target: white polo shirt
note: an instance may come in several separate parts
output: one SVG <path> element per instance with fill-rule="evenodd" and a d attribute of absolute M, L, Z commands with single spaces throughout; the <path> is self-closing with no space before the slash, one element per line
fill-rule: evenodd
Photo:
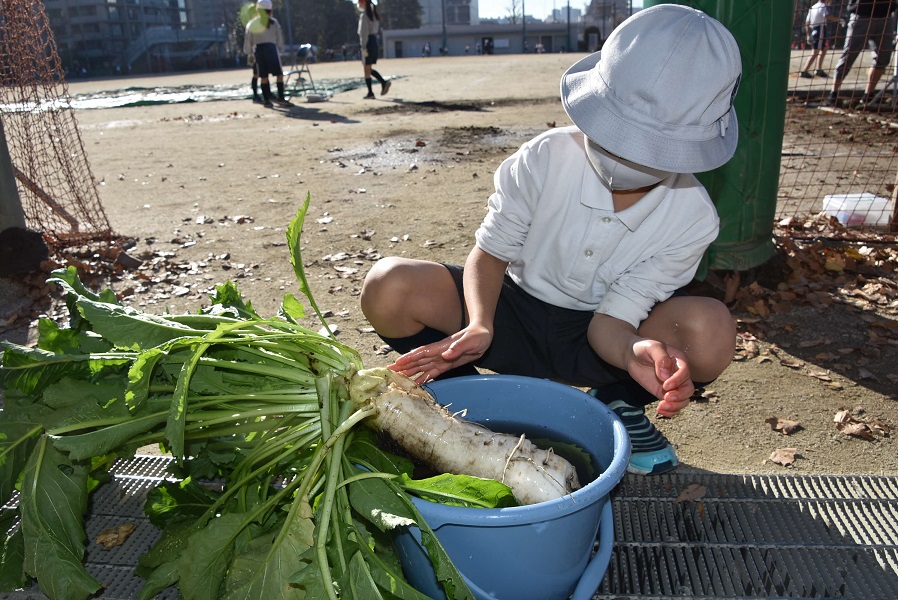
<path fill-rule="evenodd" d="M 806 24 L 812 28 L 818 26 L 822 25 L 826 22 L 826 18 L 829 13 L 828 7 L 823 1 L 819 1 L 810 7 L 806 17 Z"/>
<path fill-rule="evenodd" d="M 249 21 L 245 29 L 244 48 L 244 53 L 248 55 L 253 53 L 256 45 L 266 43 L 273 43 L 281 53 L 284 49 L 284 41 L 282 29 L 277 19 L 270 17 L 270 26 L 263 24 L 261 17 L 258 16 Z"/>
<path fill-rule="evenodd" d="M 716 239 L 720 223 L 716 210 L 703 186 L 690 174 L 671 175 L 631 207 L 615 213 L 611 194 L 586 158 L 583 134 L 575 126 L 553 129 L 530 140 L 501 164 L 494 176 L 495 191 L 488 200 L 488 213 L 475 235 L 478 248 L 508 263 L 508 274 L 524 290 L 543 301 L 565 308 L 603 313 L 638 326 L 653 306 L 692 280 L 706 248 Z"/>

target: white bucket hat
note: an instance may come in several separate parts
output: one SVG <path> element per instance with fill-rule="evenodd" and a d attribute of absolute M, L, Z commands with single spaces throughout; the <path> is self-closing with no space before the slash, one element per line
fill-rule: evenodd
<path fill-rule="evenodd" d="M 271 0 L 258 0 L 256 7 L 261 10 L 272 10 L 273 6 Z"/>
<path fill-rule="evenodd" d="M 611 153 L 638 164 L 670 172 L 691 173 L 712 170 L 726 163 L 734 154 L 738 137 L 738 123 L 732 104 L 741 76 L 741 59 L 737 43 L 730 32 L 719 22 L 701 11 L 680 5 L 662 4 L 639 12 L 627 19 L 610 34 L 601 50 L 577 62 L 561 78 L 561 96 L 565 110 L 574 123 L 585 135 Z"/>

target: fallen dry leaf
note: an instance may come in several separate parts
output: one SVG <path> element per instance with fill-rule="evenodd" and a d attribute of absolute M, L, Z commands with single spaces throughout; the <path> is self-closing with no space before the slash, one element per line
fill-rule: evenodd
<path fill-rule="evenodd" d="M 869 441 L 875 438 L 874 434 L 865 423 L 855 421 L 843 424 L 839 423 L 836 428 L 844 434 L 862 438 Z"/>
<path fill-rule="evenodd" d="M 133 533 L 136 528 L 135 524 L 125 523 L 112 528 L 107 529 L 98 534 L 95 540 L 97 544 L 101 545 L 107 550 L 120 545 L 124 543 L 129 536 Z"/>
<path fill-rule="evenodd" d="M 713 390 L 703 390 L 700 395 L 701 398 L 707 401 L 712 402 L 717 402 L 719 398 L 717 392 Z"/>
<path fill-rule="evenodd" d="M 841 424 L 848 423 L 851 419 L 851 415 L 850 410 L 846 409 L 840 409 L 834 416 L 834 422 Z"/>
<path fill-rule="evenodd" d="M 812 371 L 808 371 L 808 375 L 822 381 L 829 382 L 833 380 L 826 372 Z"/>
<path fill-rule="evenodd" d="M 789 368 L 798 369 L 804 366 L 804 362 L 800 360 L 792 358 L 786 358 L 780 360 L 780 364 Z"/>
<path fill-rule="evenodd" d="M 683 489 L 674 502 L 676 503 L 680 503 L 688 501 L 695 501 L 701 499 L 707 494 L 707 487 L 697 483 L 691 483 L 684 489 Z"/>
<path fill-rule="evenodd" d="M 889 425 L 880 419 L 874 419 L 868 424 L 872 430 L 876 432 L 885 437 L 889 436 L 891 429 Z"/>
<path fill-rule="evenodd" d="M 877 434 L 888 436 L 890 432 L 890 428 L 886 423 L 879 419 L 871 419 L 870 423 L 851 414 L 850 409 L 841 409 L 835 414 L 833 419 L 836 424 L 836 429 L 846 435 L 854 436 L 866 440 L 870 441 L 874 440 Z"/>
<path fill-rule="evenodd" d="M 772 430 L 777 431 L 785 435 L 789 435 L 803 429 L 802 425 L 797 421 L 782 419 L 775 417 L 770 417 L 765 420 L 766 423 L 770 424 Z"/>
<path fill-rule="evenodd" d="M 796 459 L 800 457 L 797 448 L 779 448 L 770 455 L 770 460 L 775 463 L 785 466 L 793 464 Z"/>
<path fill-rule="evenodd" d="M 746 358 L 752 358 L 756 357 L 760 354 L 760 350 L 759 346 L 757 342 L 753 340 L 743 342 L 742 353 Z"/>

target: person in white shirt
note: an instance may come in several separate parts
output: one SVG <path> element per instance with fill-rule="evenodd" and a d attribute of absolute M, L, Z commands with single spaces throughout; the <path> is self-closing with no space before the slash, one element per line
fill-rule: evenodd
<path fill-rule="evenodd" d="M 717 378 L 732 359 L 736 338 L 735 323 L 726 306 L 716 299 L 679 293 L 693 278 L 704 253 L 718 234 L 719 218 L 706 190 L 691 173 L 715 169 L 728 161 L 735 151 L 739 128 L 732 104 L 741 74 L 741 59 L 735 39 L 720 23 L 699 10 L 665 3 L 636 13 L 614 30 L 600 51 L 575 63 L 561 78 L 561 98 L 574 126 L 552 129 L 527 142 L 501 164 L 494 176 L 495 190 L 464 267 L 397 257 L 381 258 L 366 276 L 361 297 L 362 310 L 377 333 L 402 355 L 389 367 L 422 382 L 436 378 L 477 373 L 475 366 L 496 372 L 550 379 L 589 389 L 621 417 L 631 436 L 631 472 L 655 474 L 672 470 L 678 461 L 671 445 L 644 414 L 644 406 L 658 401 L 657 414 L 672 418 L 688 405 L 697 383 Z"/>
<path fill-rule="evenodd" d="M 801 78 L 813 78 L 814 75 L 825 78 L 829 75 L 823 69 L 823 63 L 827 50 L 828 37 L 826 33 L 826 22 L 840 22 L 839 18 L 829 13 L 829 0 L 820 0 L 810 7 L 806 16 L 805 24 L 807 43 L 812 49 L 812 54 L 800 74 Z M 812 75 L 811 68 L 816 60 L 817 67 Z"/>
<path fill-rule="evenodd" d="M 377 62 L 379 51 L 379 45 L 377 37 L 380 31 L 380 17 L 373 0 L 358 0 L 358 5 L 360 12 L 357 32 L 359 37 L 363 66 L 364 77 L 368 92 L 364 99 L 374 99 L 375 97 L 372 87 L 372 76 L 381 84 L 381 95 L 385 95 L 391 87 L 391 82 L 382 77 L 373 67 Z"/>
<path fill-rule="evenodd" d="M 273 107 L 272 100 L 284 105 L 290 104 L 285 95 L 284 76 L 279 54 L 284 51 L 284 39 L 280 24 L 272 15 L 272 0 L 258 0 L 256 5 L 258 15 L 248 22 L 245 30 L 244 45 L 244 51 L 247 55 L 252 57 L 251 62 L 254 66 L 254 73 L 258 76 L 262 93 L 263 104 L 267 107 Z M 276 76 L 277 94 L 276 98 L 272 95 L 270 83 L 270 75 Z"/>

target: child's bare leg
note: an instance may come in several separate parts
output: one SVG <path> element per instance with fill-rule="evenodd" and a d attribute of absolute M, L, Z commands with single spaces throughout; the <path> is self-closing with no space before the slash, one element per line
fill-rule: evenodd
<path fill-rule="evenodd" d="M 807 63 L 804 68 L 803 71 L 809 71 L 812 67 L 815 60 L 817 59 L 818 55 L 818 50 L 814 49 L 811 56 L 807 62 Z"/>
<path fill-rule="evenodd" d="M 361 307 L 368 321 L 380 335 L 392 338 L 402 338 L 412 336 L 427 327 L 451 334 L 459 330 L 462 319 L 462 309 L 455 283 L 448 269 L 438 263 L 394 257 L 379 260 L 366 276 L 361 293 Z"/>
<path fill-rule="evenodd" d="M 736 329 L 734 319 L 725 305 L 716 299 L 697 296 L 675 296 L 655 306 L 647 318 L 638 329 L 639 335 L 667 343 L 682 350 L 687 356 L 692 380 L 698 382 L 709 382 L 717 378 L 732 361 L 736 340 Z"/>

